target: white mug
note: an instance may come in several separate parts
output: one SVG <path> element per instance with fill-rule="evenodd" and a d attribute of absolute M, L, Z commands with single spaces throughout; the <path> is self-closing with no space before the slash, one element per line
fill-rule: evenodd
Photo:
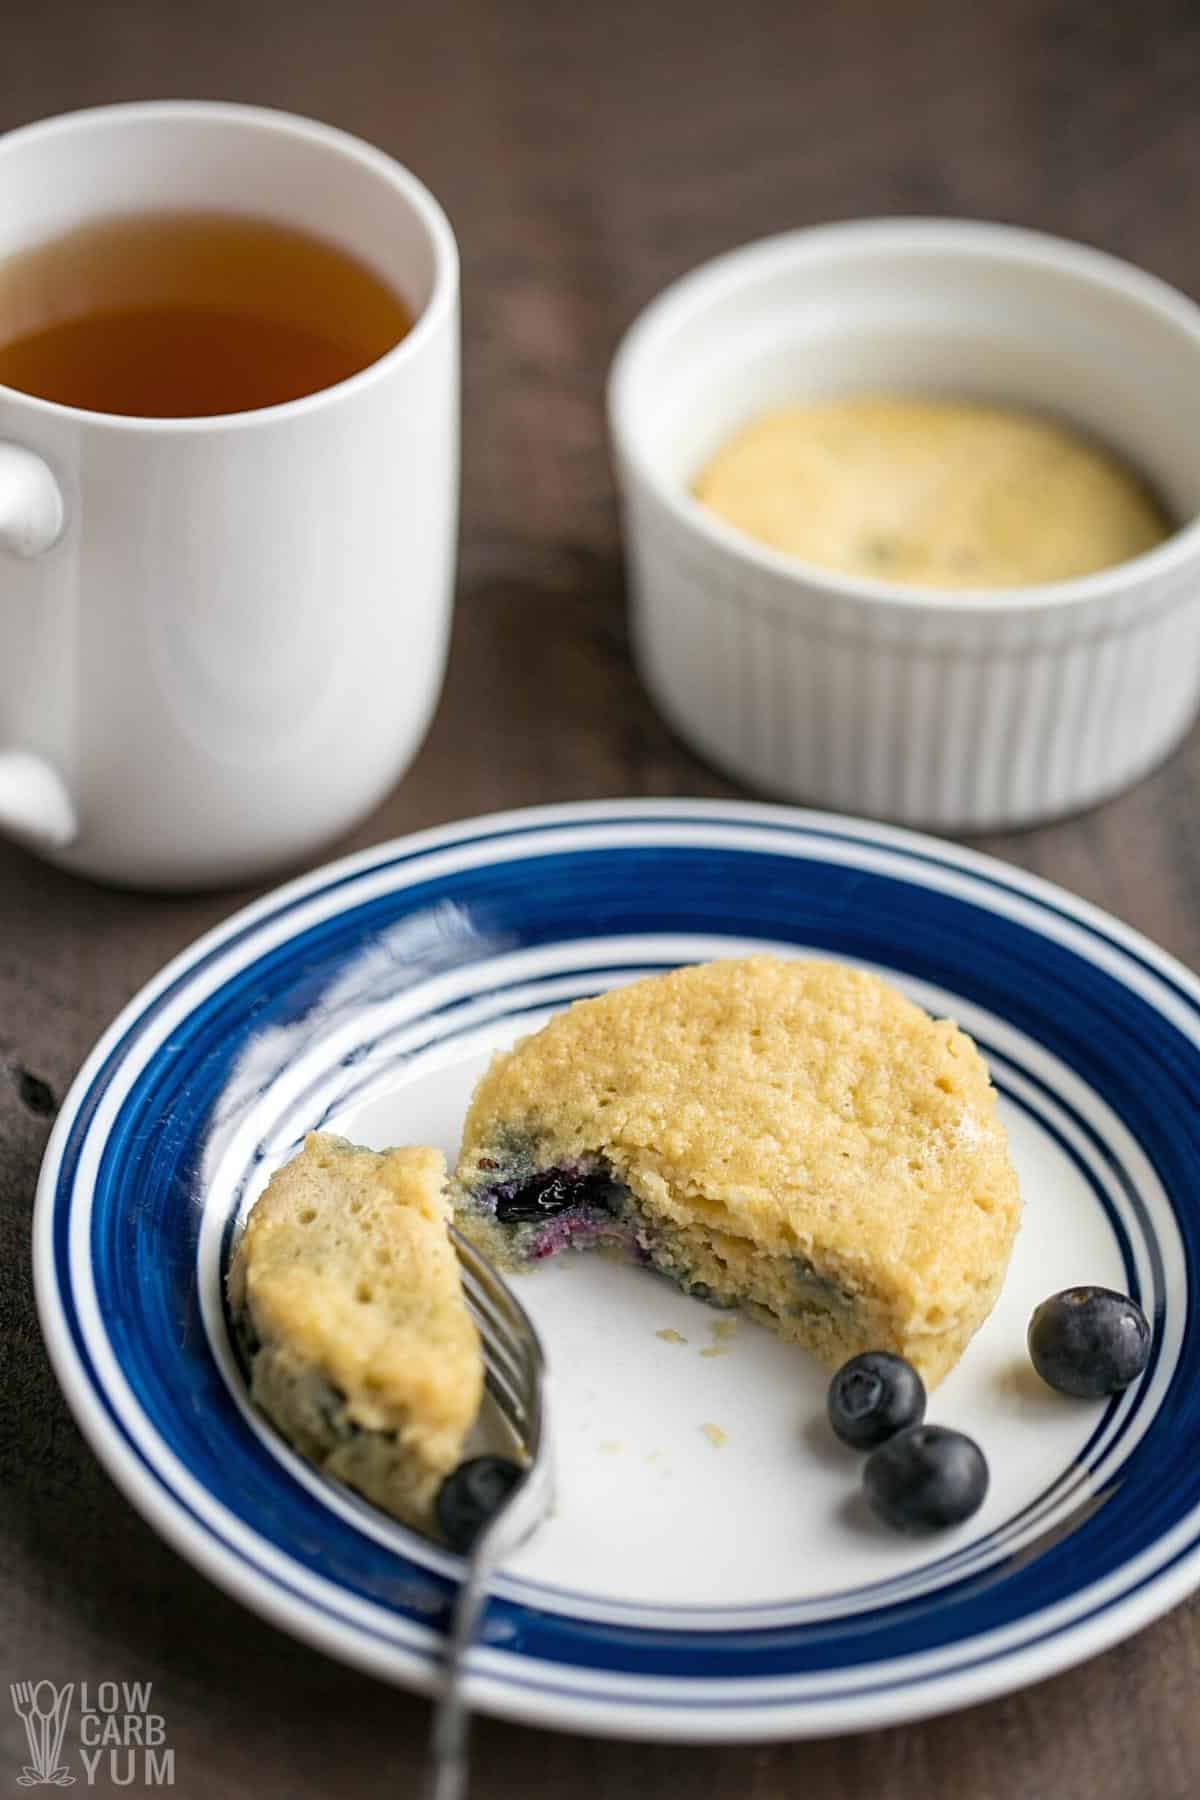
<path fill-rule="evenodd" d="M 164 102 L 104 107 L 42 122 L 0 137 L 0 260 L 106 214 L 186 208 L 249 214 L 319 235 L 367 262 L 410 304 L 416 324 L 391 351 L 349 380 L 288 403 L 219 417 L 146 419 L 82 411 L 0 386 L 0 828 L 65 867 L 103 879 L 156 888 L 215 885 L 252 878 L 300 858 L 371 811 L 409 764 L 425 733 L 442 684 L 453 588 L 458 486 L 458 257 L 452 231 L 437 202 L 409 172 L 381 152 L 335 129 L 286 114 L 229 104 Z"/>

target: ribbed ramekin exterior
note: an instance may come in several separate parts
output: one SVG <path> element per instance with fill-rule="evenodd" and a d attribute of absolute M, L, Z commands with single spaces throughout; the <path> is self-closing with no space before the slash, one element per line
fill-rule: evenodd
<path fill-rule="evenodd" d="M 757 789 L 822 807 L 959 832 L 1022 825 L 1076 810 L 1114 793 L 1154 766 L 1185 732 L 1200 700 L 1200 558 L 1177 564 L 1169 575 L 1127 573 L 1110 591 L 1067 603 L 946 605 L 935 598 L 865 599 L 747 558 L 667 508 L 628 465 L 620 466 L 635 656 L 643 679 L 669 723 L 704 756 Z"/>

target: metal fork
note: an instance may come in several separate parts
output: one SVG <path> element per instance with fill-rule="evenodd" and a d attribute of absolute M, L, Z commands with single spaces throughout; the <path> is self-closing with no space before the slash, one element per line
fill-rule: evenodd
<path fill-rule="evenodd" d="M 486 1258 L 453 1227 L 450 1234 L 459 1260 L 464 1295 L 479 1331 L 484 1358 L 486 1386 L 527 1463 L 524 1474 L 505 1503 L 479 1535 L 466 1562 L 445 1647 L 443 1683 L 433 1719 L 427 1800 L 462 1800 L 467 1791 L 469 1713 L 464 1693 L 465 1661 L 477 1633 L 492 1575 L 503 1559 L 531 1536 L 549 1512 L 553 1490 L 547 1411 L 548 1400 L 544 1354 L 531 1320 Z"/>

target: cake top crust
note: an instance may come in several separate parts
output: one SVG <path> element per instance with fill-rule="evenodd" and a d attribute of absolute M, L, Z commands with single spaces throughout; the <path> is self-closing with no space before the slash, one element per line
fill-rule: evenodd
<path fill-rule="evenodd" d="M 469 1189 L 485 1186 L 492 1149 L 526 1139 L 537 1166 L 601 1156 L 635 1192 L 677 1217 L 689 1213 L 771 1252 L 830 1255 L 848 1267 L 868 1263 L 911 1290 L 925 1312 L 942 1289 L 949 1310 L 1006 1262 L 1021 1208 L 1018 1190 L 986 1065 L 970 1038 L 950 1020 L 935 1020 L 881 977 L 849 964 L 759 956 L 680 968 L 576 1003 L 493 1062 L 477 1089 L 467 1118 L 458 1178 Z"/>

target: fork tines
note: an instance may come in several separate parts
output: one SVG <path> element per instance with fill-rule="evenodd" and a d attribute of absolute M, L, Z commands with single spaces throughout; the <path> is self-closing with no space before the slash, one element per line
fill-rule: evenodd
<path fill-rule="evenodd" d="M 541 1353 L 534 1331 L 522 1308 L 481 1253 L 455 1230 L 451 1236 L 459 1259 L 464 1296 L 479 1329 L 489 1392 L 528 1455 L 536 1455 L 540 1430 L 540 1385 L 542 1373 Z"/>

